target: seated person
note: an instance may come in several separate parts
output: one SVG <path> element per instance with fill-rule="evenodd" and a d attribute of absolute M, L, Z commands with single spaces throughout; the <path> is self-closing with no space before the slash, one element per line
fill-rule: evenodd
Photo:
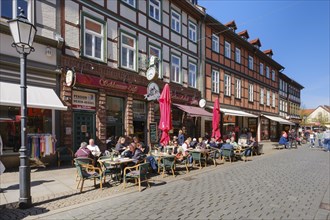
<path fill-rule="evenodd" d="M 212 147 L 217 148 L 218 146 L 215 140 L 215 138 L 211 138 L 210 143 L 209 141 L 209 146 Z"/>
<path fill-rule="evenodd" d="M 89 141 L 89 145 L 86 147 L 93 153 L 91 154 L 95 157 L 99 157 L 101 154 L 101 152 L 99 148 L 95 143 L 94 139 L 90 139 Z"/>
<path fill-rule="evenodd" d="M 221 149 L 221 155 L 223 156 L 223 151 L 222 150 L 227 149 L 231 150 L 232 152 L 232 156 L 234 154 L 233 150 L 233 146 L 234 145 L 230 144 L 230 139 L 227 139 L 225 145 L 224 143 L 220 149 Z"/>
<path fill-rule="evenodd" d="M 86 142 L 82 142 L 80 147 L 75 154 L 75 157 L 78 158 L 92 158 L 92 154 L 91 151 L 87 148 L 87 144 Z"/>
<path fill-rule="evenodd" d="M 202 137 L 201 136 L 198 140 L 198 142 L 196 148 L 199 149 L 206 148 L 206 144 Z"/>
<path fill-rule="evenodd" d="M 239 145 L 235 142 L 235 138 L 232 136 L 230 139 L 230 143 L 233 147 L 235 150 L 238 146 Z"/>
<path fill-rule="evenodd" d="M 139 163 L 142 159 L 144 154 L 142 152 L 139 148 L 138 149 L 136 145 L 134 142 L 129 145 L 129 150 L 124 152 L 127 152 L 123 155 L 134 160 L 134 164 L 135 164 Z"/>
<path fill-rule="evenodd" d="M 186 140 L 182 145 L 183 153 L 185 157 L 188 153 L 188 150 L 190 147 L 191 138 L 190 137 L 186 139 Z"/>
<path fill-rule="evenodd" d="M 175 155 L 175 157 L 176 161 L 181 162 L 184 160 L 184 156 L 181 150 L 179 150 Z"/>
<path fill-rule="evenodd" d="M 179 149 L 178 142 L 176 141 L 174 141 L 173 144 L 174 145 L 173 150 L 173 154 L 177 154 Z"/>
<path fill-rule="evenodd" d="M 120 137 L 118 140 L 118 141 L 115 147 L 115 150 L 119 152 L 121 154 L 124 150 L 125 152 L 126 146 L 125 144 L 126 140 L 124 137 Z"/>
<path fill-rule="evenodd" d="M 194 137 L 190 144 L 191 149 L 192 148 L 195 148 L 197 145 L 197 139 L 195 138 Z"/>

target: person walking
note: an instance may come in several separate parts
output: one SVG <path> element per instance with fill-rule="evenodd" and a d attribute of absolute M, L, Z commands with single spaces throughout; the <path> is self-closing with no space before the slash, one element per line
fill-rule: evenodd
<path fill-rule="evenodd" d="M 330 152 L 330 129 L 328 129 L 324 132 L 323 136 L 324 140 L 323 144 L 324 142 L 324 148 L 326 152 Z"/>
<path fill-rule="evenodd" d="M 321 148 L 323 147 L 322 141 L 324 137 L 322 136 L 324 136 L 324 132 L 321 131 L 321 129 L 318 133 L 317 137 L 318 141 L 318 147 L 322 147 Z"/>
<path fill-rule="evenodd" d="M 289 134 L 289 138 L 290 146 L 291 149 L 294 143 L 295 147 L 296 149 L 297 147 L 297 142 L 296 138 L 297 140 L 297 135 L 295 130 L 293 129 L 292 129 Z"/>
<path fill-rule="evenodd" d="M 314 148 L 315 142 L 315 134 L 312 130 L 309 135 L 310 143 L 311 143 L 310 148 Z"/>

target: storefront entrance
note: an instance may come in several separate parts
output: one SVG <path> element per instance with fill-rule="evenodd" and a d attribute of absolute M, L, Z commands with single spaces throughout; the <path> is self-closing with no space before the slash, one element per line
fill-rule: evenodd
<path fill-rule="evenodd" d="M 146 108 L 146 102 L 135 100 L 133 102 L 133 118 L 134 136 L 135 136 L 139 137 L 140 141 L 142 141 L 145 143 L 147 143 L 147 138 L 146 121 L 147 117 Z"/>
<path fill-rule="evenodd" d="M 95 138 L 95 129 L 96 125 L 95 120 L 96 120 L 95 116 L 95 112 L 88 112 L 78 111 L 73 113 L 73 131 L 74 147 L 73 145 L 74 152 L 80 147 L 80 143 L 83 142 L 87 142 L 87 144 L 90 138 L 96 139 Z"/>

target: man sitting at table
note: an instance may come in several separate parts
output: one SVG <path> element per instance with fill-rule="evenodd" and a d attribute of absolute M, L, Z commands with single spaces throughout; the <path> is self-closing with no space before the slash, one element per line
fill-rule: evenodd
<path fill-rule="evenodd" d="M 234 145 L 230 144 L 230 139 L 227 139 L 225 145 L 224 143 L 220 149 L 221 149 L 221 154 L 223 157 L 223 150 L 226 149 L 231 150 L 233 156 L 234 151 L 233 153 L 233 146 Z"/>

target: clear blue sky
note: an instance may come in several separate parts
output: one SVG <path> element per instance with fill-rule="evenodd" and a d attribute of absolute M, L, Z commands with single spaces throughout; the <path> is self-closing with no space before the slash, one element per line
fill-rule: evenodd
<path fill-rule="evenodd" d="M 237 26 L 237 33 L 243 30 L 247 29 L 251 40 L 259 37 L 262 45 L 261 50 L 272 49 L 274 54 L 273 59 L 280 64 L 285 67 L 283 73 L 294 79 L 299 83 L 305 87 L 302 91 L 302 103 L 305 108 L 315 108 L 320 105 L 330 105 L 329 52 L 329 7 L 330 9 L 329 0 L 307 0 L 303 1 L 289 0 L 266 1 L 261 0 L 257 1 L 219 0 L 199 0 L 198 4 L 206 8 L 206 12 L 224 24 L 234 19 Z"/>

